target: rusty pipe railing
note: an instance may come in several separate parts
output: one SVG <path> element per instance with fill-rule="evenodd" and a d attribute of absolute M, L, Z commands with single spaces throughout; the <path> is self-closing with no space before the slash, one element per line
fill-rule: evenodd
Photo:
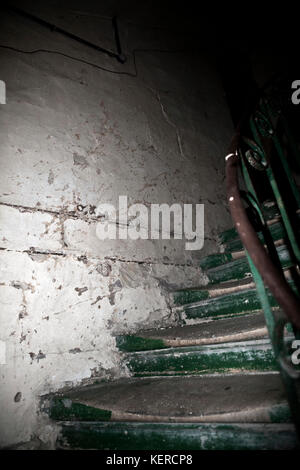
<path fill-rule="evenodd" d="M 274 265 L 262 243 L 260 241 L 247 215 L 242 202 L 238 181 L 239 150 L 240 132 L 238 131 L 232 140 L 226 160 L 226 173 L 227 195 L 230 210 L 233 221 L 243 244 L 266 285 L 270 290 L 274 297 L 282 308 L 288 318 L 297 329 L 300 329 L 300 301 L 286 282 L 279 269 Z"/>
<path fill-rule="evenodd" d="M 291 351 L 295 347 L 294 338 L 300 339 L 300 300 L 290 286 L 299 294 L 300 289 L 299 268 L 300 264 L 299 235 L 299 218 L 295 224 L 294 210 L 300 209 L 300 194 L 296 185 L 287 158 L 291 145 L 287 132 L 283 137 L 280 133 L 280 124 L 285 117 L 286 101 L 281 104 L 279 93 L 273 93 L 281 88 L 271 82 L 270 88 L 264 87 L 257 98 L 256 105 L 249 107 L 240 123 L 232 140 L 226 158 L 226 179 L 228 203 L 235 226 L 244 247 L 264 315 L 275 359 L 285 388 L 291 414 L 300 442 L 300 369 L 294 361 Z M 267 191 L 271 189 L 278 209 L 281 215 L 281 226 L 289 260 L 280 259 L 264 213 L 263 194 L 261 187 L 263 175 Z M 247 215 L 239 185 L 239 167 L 246 187 L 246 199 L 255 212 L 262 234 L 262 242 Z M 274 311 L 266 288 L 267 287 L 281 308 Z M 289 281 L 285 277 L 284 272 L 285 267 L 291 268 Z M 300 152 L 294 144 L 295 152 L 300 160 Z M 256 172 L 260 173 L 260 177 L 256 180 Z"/>

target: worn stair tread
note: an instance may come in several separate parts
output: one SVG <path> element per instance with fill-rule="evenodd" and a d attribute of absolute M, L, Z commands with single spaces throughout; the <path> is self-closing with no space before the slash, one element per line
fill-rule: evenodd
<path fill-rule="evenodd" d="M 242 242 L 240 238 L 238 238 L 228 242 L 227 244 L 223 246 L 222 252 L 210 254 L 203 258 L 199 262 L 199 266 L 205 271 L 211 268 L 213 268 L 246 256 L 246 253 Z M 278 224 L 274 224 L 274 228 L 271 232 L 275 247 L 278 247 L 286 243 L 285 235 L 282 227 L 279 223 L 280 228 L 278 228 Z M 257 233 L 259 239 L 263 242 L 263 236 L 261 232 Z"/>
<path fill-rule="evenodd" d="M 186 346 L 174 347 L 143 351 L 129 352 L 124 355 L 124 363 L 132 374 L 137 377 L 153 376 L 200 375 L 229 372 L 238 374 L 242 371 L 273 371 L 278 370 L 278 365 L 273 352 L 269 339 L 262 338 L 262 339 L 203 345 Z"/>
<path fill-rule="evenodd" d="M 265 323 L 264 315 L 261 311 L 257 313 L 234 318 L 227 318 L 216 321 L 211 321 L 193 325 L 176 326 L 169 328 L 139 331 L 135 334 L 119 336 L 117 338 L 117 345 L 120 350 L 129 352 L 156 349 L 194 345 L 202 345 L 223 343 L 237 341 L 243 341 L 251 339 L 256 339 L 269 337 Z"/>
<path fill-rule="evenodd" d="M 280 240 L 284 240 L 286 235 L 284 227 L 281 220 L 276 218 L 268 221 L 268 225 L 271 236 L 275 243 Z M 224 250 L 224 254 L 231 252 L 233 253 L 244 249 L 243 245 L 236 231 L 236 237 L 230 239 L 226 242 L 221 244 Z M 261 242 L 264 238 L 261 231 L 256 233 Z M 300 214 L 297 214 L 297 218 L 300 219 Z"/>
<path fill-rule="evenodd" d="M 231 228 L 220 233 L 218 237 L 220 245 L 224 245 L 229 242 L 239 238 L 238 232 L 237 231 L 235 227 L 231 227 Z M 281 221 L 281 217 L 279 213 L 278 214 L 274 214 L 270 217 L 268 218 L 267 216 L 267 223 L 270 227 L 275 224 Z"/>
<path fill-rule="evenodd" d="M 226 231 L 222 233 L 219 237 L 219 244 L 223 247 L 224 251 L 224 255 L 229 252 L 233 253 L 233 252 L 242 250 L 243 246 L 235 227 Z M 272 237 L 275 242 L 286 238 L 286 234 L 283 223 L 279 214 L 271 218 L 267 219 L 267 223 Z M 294 222 L 295 226 L 299 227 L 300 217 L 300 212 L 298 209 L 295 214 Z M 257 232 L 258 237 L 263 240 L 262 232 Z M 210 263 L 210 259 L 204 260 L 204 264 Z"/>
<path fill-rule="evenodd" d="M 220 319 L 226 317 L 230 317 L 244 315 L 250 312 L 256 312 L 261 310 L 261 303 L 255 287 L 249 289 L 239 290 L 227 294 L 195 301 L 181 305 L 175 305 L 171 308 L 174 314 L 187 324 L 198 322 L 197 323 L 210 319 Z M 278 304 L 272 294 L 267 289 L 267 293 L 271 307 L 278 307 Z M 290 280 L 290 284 L 292 287 L 292 283 Z"/>
<path fill-rule="evenodd" d="M 271 235 L 275 245 L 277 246 L 284 243 L 286 240 L 286 234 L 283 226 L 280 221 L 274 221 L 274 223 L 269 227 Z M 224 251 L 224 255 L 230 253 L 231 253 L 232 257 L 239 256 L 238 253 L 245 249 L 244 248 L 242 242 L 239 237 L 229 241 L 221 246 Z M 257 232 L 258 238 L 263 242 L 263 236 L 262 232 Z M 300 219 L 300 214 L 298 216 Z M 205 261 L 209 262 L 210 260 Z"/>
<path fill-rule="evenodd" d="M 182 463 L 191 462 L 190 451 L 195 450 L 297 450 L 299 446 L 294 425 L 289 423 L 176 423 L 106 422 L 88 422 L 68 421 L 60 424 L 61 431 L 58 443 L 60 449 L 81 449 L 112 450 L 116 451 L 125 450 L 176 451 L 174 463 L 180 462 L 179 458 L 183 458 Z M 169 456 L 159 455 L 155 453 L 153 457 L 157 460 L 152 463 L 162 463 L 162 459 Z M 181 455 L 178 455 L 178 451 L 188 451 Z M 115 455 L 111 458 L 120 458 Z"/>
<path fill-rule="evenodd" d="M 263 204 L 263 210 L 265 218 L 268 224 L 268 225 L 272 225 L 280 220 L 280 212 L 275 202 L 271 201 L 266 204 L 267 205 Z M 235 227 L 230 228 L 224 231 L 219 234 L 219 240 L 221 244 L 223 244 L 233 239 L 238 238 L 238 233 Z"/>
<path fill-rule="evenodd" d="M 245 256 L 245 252 L 240 240 L 233 240 L 233 249 L 229 249 L 219 253 L 213 253 L 199 260 L 199 265 L 204 271 L 211 268 L 224 264 L 238 258 Z M 238 246 L 239 250 L 237 248 Z"/>
<path fill-rule="evenodd" d="M 198 300 L 204 300 L 209 298 L 213 298 L 252 288 L 256 287 L 252 277 L 245 278 L 245 279 L 239 280 L 229 281 L 218 284 L 209 284 L 206 286 L 186 288 L 176 290 L 171 292 L 171 294 L 174 304 L 178 305 L 182 305 L 194 302 Z"/>
<path fill-rule="evenodd" d="M 164 377 L 118 379 L 118 381 L 83 387 L 54 397 L 51 406 L 56 407 L 57 399 L 61 407 L 62 403 L 70 411 L 68 420 L 72 419 L 72 406 L 75 411 L 73 419 L 79 419 L 76 410 L 76 403 L 110 413 L 109 421 L 174 422 L 285 422 L 291 420 L 280 375 L 276 373 L 260 374 L 210 376 Z M 55 418 L 59 420 L 58 413 Z M 66 415 L 62 414 L 64 420 Z"/>
<path fill-rule="evenodd" d="M 220 283 L 232 280 L 240 280 L 251 276 L 251 271 L 246 257 L 241 257 L 209 269 L 205 271 L 210 283 L 212 284 L 216 283 Z M 279 245 L 276 249 L 283 269 L 290 268 L 293 264 L 289 252 L 286 245 Z"/>
<path fill-rule="evenodd" d="M 246 257 L 242 257 L 208 269 L 205 272 L 211 284 L 216 283 L 220 283 L 232 280 L 240 280 L 244 278 L 251 277 L 252 275 L 248 262 Z"/>
<path fill-rule="evenodd" d="M 172 310 L 177 317 L 187 324 L 199 323 L 208 319 L 220 319 L 226 317 L 234 317 L 247 314 L 261 310 L 261 302 L 259 296 L 255 287 L 232 291 L 227 294 L 205 298 L 199 300 L 195 300 L 190 303 L 183 303 L 184 297 L 179 298 L 181 304 L 172 306 Z M 278 303 L 270 291 L 266 288 L 266 292 L 271 308 L 279 308 Z M 287 270 L 285 274 L 287 282 L 291 289 L 297 292 L 297 288 L 292 278 L 291 279 Z M 197 298 L 196 294 L 185 297 L 189 299 Z"/>

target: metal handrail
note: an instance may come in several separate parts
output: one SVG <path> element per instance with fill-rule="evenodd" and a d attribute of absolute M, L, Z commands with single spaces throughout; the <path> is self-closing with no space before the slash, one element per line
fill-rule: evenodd
<path fill-rule="evenodd" d="M 265 143 L 268 150 L 270 145 L 263 141 L 261 137 L 272 139 L 287 178 L 299 209 L 300 195 L 293 179 L 287 161 L 282 161 L 285 157 L 283 150 L 276 136 L 275 128 L 269 118 L 268 101 L 264 97 L 263 101 L 259 101 L 253 113 L 246 113 L 241 121 L 233 138 L 226 157 L 226 176 L 227 196 L 231 215 L 240 238 L 243 244 L 264 314 L 267 327 L 273 350 L 285 388 L 292 418 L 300 440 L 300 409 L 299 392 L 300 370 L 292 365 L 288 343 L 284 335 L 284 327 L 290 322 L 293 328 L 294 336 L 299 339 L 300 325 L 300 301 L 286 280 L 271 235 L 268 230 L 259 196 L 256 189 L 256 183 L 248 168 L 249 164 L 258 171 L 264 171 L 274 194 L 282 219 L 284 229 L 293 259 L 299 267 L 299 249 L 296 233 L 291 223 L 289 212 L 284 204 L 282 191 L 278 185 L 272 166 L 271 156 L 265 150 Z M 261 242 L 244 208 L 242 194 L 239 187 L 238 167 L 241 168 L 245 183 L 248 191 L 246 199 L 256 212 L 263 230 L 263 241 Z M 281 308 L 282 312 L 273 311 L 266 288 L 267 287 Z M 242 129 L 247 129 L 247 119 L 250 124 L 250 131 L 254 137 L 254 141 L 242 135 Z M 255 118 L 258 114 L 267 125 L 263 128 L 256 126 Z M 245 144 L 255 152 L 243 152 Z M 265 114 L 259 110 L 263 107 Z"/>
<path fill-rule="evenodd" d="M 233 221 L 243 244 L 266 285 L 284 311 L 289 320 L 300 330 L 300 301 L 291 289 L 282 275 L 281 271 L 275 265 L 267 253 L 257 234 L 249 220 L 243 205 L 238 182 L 238 176 L 239 154 L 238 154 L 240 138 L 240 132 L 238 132 L 232 140 L 226 160 L 226 173 L 227 195 L 230 210 Z"/>

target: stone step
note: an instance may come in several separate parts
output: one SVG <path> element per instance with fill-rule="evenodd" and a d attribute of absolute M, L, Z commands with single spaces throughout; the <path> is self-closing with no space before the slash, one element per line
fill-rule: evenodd
<path fill-rule="evenodd" d="M 212 268 L 222 265 L 240 258 L 245 257 L 245 253 L 244 249 L 240 240 L 236 240 L 232 241 L 239 247 L 239 250 L 228 250 L 224 252 L 220 253 L 214 253 L 202 258 L 199 262 L 200 267 L 205 271 Z"/>
<path fill-rule="evenodd" d="M 269 227 L 270 231 L 273 241 L 274 239 L 275 244 L 283 243 L 286 238 L 286 236 L 285 231 L 281 222 L 280 221 L 276 221 L 271 225 Z M 230 240 L 226 243 L 222 245 L 222 249 L 225 253 L 230 252 L 228 253 L 233 253 L 241 251 L 244 249 L 243 245 L 239 237 L 238 238 L 231 240 Z M 263 236 L 261 232 L 257 233 L 259 239 L 263 242 Z"/>
<path fill-rule="evenodd" d="M 189 464 L 189 451 L 198 450 L 297 450 L 298 446 L 294 424 L 277 424 L 251 423 L 247 424 L 233 423 L 213 423 L 209 424 L 197 423 L 149 423 L 127 422 L 62 422 L 61 427 L 61 432 L 57 445 L 58 449 L 66 450 L 71 449 L 122 451 L 155 450 L 152 457 L 160 464 L 164 464 L 164 455 L 157 456 L 157 451 L 187 451 L 182 455 L 183 463 Z M 142 459 L 153 464 L 151 457 L 143 456 Z M 132 469 L 136 464 L 133 460 L 126 460 L 127 464 L 131 462 Z M 174 463 L 179 463 L 179 455 L 175 456 Z M 120 456 L 115 455 L 110 458 L 120 459 Z M 125 460 L 118 460 L 118 465 Z"/>
<path fill-rule="evenodd" d="M 227 318 L 215 321 L 204 322 L 196 325 L 184 326 L 178 326 L 169 328 L 140 331 L 135 334 L 119 336 L 116 338 L 118 347 L 121 351 L 126 352 L 153 350 L 178 347 L 214 344 L 252 340 L 254 339 L 267 338 L 268 334 L 263 313 L 259 312 L 258 313 L 232 318 Z"/>
<path fill-rule="evenodd" d="M 279 221 L 281 217 L 280 215 L 280 211 L 278 210 L 277 205 L 273 202 L 269 202 L 271 203 L 267 203 L 267 205 L 263 204 L 263 210 L 265 218 L 267 222 L 270 226 L 275 223 Z M 218 239 L 219 237 L 219 242 L 222 246 L 231 240 L 238 238 L 238 234 L 236 229 L 233 227 L 220 233 Z"/>
<path fill-rule="evenodd" d="M 235 227 L 224 232 L 219 237 L 219 244 L 222 250 L 226 253 L 232 253 L 238 251 L 242 251 L 244 248 Z M 280 216 L 277 214 L 274 218 L 270 218 L 267 222 L 269 227 L 270 233 L 273 239 L 277 243 L 286 239 L 286 233 Z M 208 257 L 202 259 L 200 265 L 203 269 L 207 269 L 206 266 L 210 267 L 209 265 L 213 260 Z M 300 211 L 297 209 L 294 221 L 298 228 L 299 227 L 300 221 Z M 258 237 L 262 242 L 263 236 L 261 232 L 257 232 Z"/>
<path fill-rule="evenodd" d="M 126 421 L 160 423 L 164 422 L 189 423 L 248 423 L 252 422 L 269 423 L 291 422 L 290 413 L 281 379 L 278 373 L 244 374 L 234 375 L 223 375 L 172 377 L 126 378 L 107 383 L 103 383 L 82 387 L 60 394 L 44 397 L 43 410 L 48 412 L 50 418 L 60 421 Z"/>
<path fill-rule="evenodd" d="M 170 294 L 172 302 L 172 305 L 184 305 L 204 300 L 211 299 L 239 292 L 244 292 L 251 289 L 255 289 L 255 284 L 252 278 L 246 278 L 241 280 L 235 281 L 228 281 L 223 283 L 215 284 L 209 284 L 206 286 L 187 288 L 179 289 L 175 291 L 171 291 Z"/>
<path fill-rule="evenodd" d="M 223 246 L 224 247 L 228 246 L 230 243 L 240 238 L 237 231 L 235 227 L 232 228 L 227 230 L 219 235 L 218 240 L 219 245 Z M 267 220 L 267 224 L 272 234 L 276 235 L 276 233 L 277 233 L 279 229 L 283 236 L 284 235 L 284 231 L 282 223 L 281 217 L 282 216 L 278 215 L 273 218 L 271 218 Z M 262 233 L 261 232 L 257 232 L 257 233 L 260 238 L 262 237 Z"/>
<path fill-rule="evenodd" d="M 218 255 L 214 255 L 214 259 L 216 264 L 215 267 L 208 268 L 205 272 L 211 284 L 218 283 L 234 280 L 239 280 L 251 276 L 251 271 L 246 257 L 242 251 L 237 259 L 233 257 L 231 261 L 225 261 L 224 254 L 222 252 L 218 258 Z M 277 251 L 283 270 L 293 266 L 293 263 L 286 245 L 281 245 L 277 247 Z"/>
<path fill-rule="evenodd" d="M 259 340 L 239 341 L 215 344 L 188 346 L 173 347 L 162 349 L 132 352 L 124 354 L 124 363 L 128 368 L 131 374 L 137 377 L 149 376 L 205 374 L 230 372 L 235 373 L 242 371 L 264 371 L 277 370 L 278 368 L 269 339 L 257 339 Z"/>
<path fill-rule="evenodd" d="M 284 229 L 281 221 L 275 221 L 272 221 L 272 225 L 269 226 L 270 232 L 276 246 L 278 246 L 285 243 L 287 238 L 286 233 Z M 230 240 L 226 243 L 220 246 L 223 253 L 230 253 L 238 255 L 238 251 L 239 252 L 244 250 L 243 244 L 238 236 L 237 238 Z M 206 269 L 205 266 L 213 262 L 213 259 L 209 259 L 210 254 L 200 262 L 200 266 Z M 259 239 L 263 242 L 263 236 L 261 232 L 257 233 Z M 297 216 L 297 222 L 299 228 L 300 218 L 300 214 L 298 211 Z"/>
<path fill-rule="evenodd" d="M 217 320 L 226 317 L 236 317 L 251 312 L 256 312 L 262 309 L 258 294 L 255 288 L 251 282 L 250 288 L 235 290 L 226 289 L 217 291 L 220 295 L 211 296 L 202 300 L 192 302 L 181 305 L 174 305 L 172 308 L 173 314 L 182 322 L 187 325 L 201 322 L 213 319 Z M 203 291 L 199 289 L 195 289 L 193 293 L 188 293 L 187 297 L 182 296 L 176 299 L 177 302 L 184 302 L 185 299 L 196 299 L 198 294 L 200 299 Z M 272 294 L 267 290 L 267 293 L 271 307 L 278 308 L 278 304 Z M 288 282 L 291 288 L 296 291 L 295 284 L 290 280 Z M 223 284 L 218 284 L 219 289 Z M 243 287 L 247 285 L 245 283 Z"/>

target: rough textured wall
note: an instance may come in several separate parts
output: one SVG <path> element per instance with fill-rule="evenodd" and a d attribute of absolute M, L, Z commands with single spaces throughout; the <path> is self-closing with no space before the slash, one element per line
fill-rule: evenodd
<path fill-rule="evenodd" d="M 0 139 L 1 145 L 0 192 L 0 303 L 0 340 L 6 343 L 6 364 L 1 365 L 0 443 L 4 446 L 27 441 L 34 435 L 47 442 L 51 428 L 39 427 L 41 417 L 37 416 L 39 395 L 98 376 L 122 374 L 113 336 L 116 332 L 173 323 L 166 293 L 169 288 L 205 283 L 205 278 L 197 266 L 198 258 L 214 249 L 216 233 L 231 224 L 225 205 L 224 155 L 232 130 L 220 82 L 212 58 L 188 53 L 155 52 L 154 49 L 181 49 L 178 39 L 164 31 L 155 31 L 125 22 L 120 24 L 122 40 L 129 60 L 125 65 L 18 16 L 7 13 L 1 18 L 0 43 L 25 50 L 44 49 L 59 51 L 119 72 L 135 72 L 131 51 L 135 48 L 147 49 L 147 52 L 136 52 L 137 77 L 107 72 L 53 53 L 25 54 L 2 48 L 0 73 L 7 86 L 7 104 L 0 107 Z M 182 240 L 99 241 L 95 232 L 97 220 L 95 209 L 100 202 L 117 204 L 118 195 L 127 195 L 130 203 L 205 203 L 205 245 L 201 252 L 185 251 Z M 32 10 L 44 17 L 111 49 L 115 48 L 110 22 L 100 18 L 51 9 L 41 5 Z"/>

